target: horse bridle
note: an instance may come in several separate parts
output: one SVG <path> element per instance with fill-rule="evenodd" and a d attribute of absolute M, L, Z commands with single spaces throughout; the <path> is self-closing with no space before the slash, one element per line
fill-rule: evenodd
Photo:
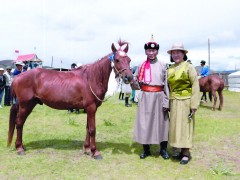
<path fill-rule="evenodd" d="M 113 63 L 114 59 L 114 58 L 116 54 L 116 52 L 114 53 L 110 56 L 109 55 L 109 59 L 111 62 L 111 67 L 117 72 L 115 74 L 117 78 L 117 76 L 121 77 L 123 71 L 128 70 L 125 68 L 118 70 L 114 65 L 114 61 Z"/>
<path fill-rule="evenodd" d="M 128 69 L 124 68 L 119 70 L 114 66 L 114 61 L 113 63 L 114 59 L 116 53 L 113 53 L 110 57 L 109 55 L 109 59 L 111 62 L 111 67 L 116 71 L 115 75 L 121 77 L 122 77 L 122 72 Z M 91 85 L 89 84 L 90 89 L 93 94 L 99 101 L 104 102 L 108 99 L 108 98 L 104 100 L 105 99 L 102 100 L 96 95 L 92 89 Z"/>
<path fill-rule="evenodd" d="M 119 76 L 121 77 L 123 71 L 128 70 L 126 68 L 120 69 L 122 70 L 117 70 L 117 69 L 114 65 L 113 63 L 112 68 L 117 72 L 115 73 L 116 77 Z"/>

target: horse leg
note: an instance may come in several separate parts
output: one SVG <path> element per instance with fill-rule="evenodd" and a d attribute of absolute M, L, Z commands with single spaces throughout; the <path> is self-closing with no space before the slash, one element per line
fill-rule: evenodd
<path fill-rule="evenodd" d="M 15 144 L 16 150 L 17 148 L 17 153 L 20 155 L 25 155 L 25 149 L 22 143 L 22 139 L 23 129 L 24 124 L 26 120 L 26 119 L 31 112 L 33 108 L 34 108 L 36 104 L 28 104 L 26 107 L 22 107 L 20 104 L 18 114 L 16 122 L 17 136 Z"/>
<path fill-rule="evenodd" d="M 218 92 L 220 101 L 219 108 L 220 112 L 222 110 L 223 102 L 223 97 L 222 90 L 219 90 Z"/>
<path fill-rule="evenodd" d="M 90 138 L 90 148 L 94 159 L 102 159 L 102 157 L 99 151 L 97 151 L 95 138 L 96 132 L 95 118 L 96 110 L 97 109 L 96 106 L 92 106 L 87 109 L 87 116 L 88 126 L 88 130 Z"/>
<path fill-rule="evenodd" d="M 212 91 L 212 96 L 214 97 L 214 101 L 213 105 L 212 110 L 215 111 L 216 105 L 217 100 L 216 91 Z"/>
<path fill-rule="evenodd" d="M 90 155 L 91 153 L 90 144 L 90 140 L 89 127 L 88 122 L 87 120 L 86 131 L 86 135 L 85 142 L 83 146 L 83 148 L 84 154 Z"/>

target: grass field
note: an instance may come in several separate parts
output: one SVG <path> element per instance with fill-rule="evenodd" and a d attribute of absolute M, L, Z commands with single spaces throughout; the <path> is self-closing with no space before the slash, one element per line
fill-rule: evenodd
<path fill-rule="evenodd" d="M 109 179 L 240 179 L 240 112 L 239 107 L 240 93 L 224 91 L 224 102 L 223 111 L 211 111 L 211 103 L 207 103 L 200 106 L 196 116 L 196 125 L 194 143 L 194 148 L 191 150 L 193 158 L 188 165 L 180 165 L 179 162 L 171 160 L 164 160 L 158 156 L 159 146 L 153 145 L 151 149 L 152 156 L 140 161 L 139 156 L 142 150 L 141 145 L 133 142 L 133 130 L 137 105 L 135 104 L 130 108 L 124 107 L 124 101 L 120 101 L 117 96 L 111 97 L 98 109 L 97 116 L 97 131 L 96 135 L 97 147 L 103 155 L 103 159 L 99 161 L 93 159 L 89 156 L 83 154 L 82 149 L 83 142 L 85 138 L 86 115 L 82 110 L 80 114 L 67 114 L 67 111 L 59 111 L 43 106 L 38 105 L 33 111 L 25 123 L 23 137 L 23 142 L 26 148 L 26 156 L 21 156 L 17 155 L 13 143 L 10 149 L 6 147 L 9 116 L 9 107 L 0 108 L 0 179 Z M 169 152 L 171 153 L 171 147 L 168 147 Z"/>

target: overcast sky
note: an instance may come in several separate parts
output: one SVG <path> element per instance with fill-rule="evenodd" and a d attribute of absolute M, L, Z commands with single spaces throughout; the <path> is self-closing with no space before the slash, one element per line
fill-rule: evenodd
<path fill-rule="evenodd" d="M 169 62 L 169 56 L 166 51 L 169 50 L 174 42 L 183 42 L 186 49 L 189 51 L 188 56 L 196 67 L 202 59 L 208 61 L 208 39 L 210 39 L 210 49 L 211 69 L 216 70 L 225 70 L 240 69 L 240 0 L 135 0 L 121 0 L 117 1 L 113 0 L 9 0 L 5 1 L 1 0 L 0 11 L 0 60 L 11 59 L 16 59 L 18 54 L 14 52 L 19 49 L 19 55 L 36 53 L 40 59 L 44 60 L 43 65 L 51 66 L 52 58 L 54 67 L 60 67 L 62 62 L 62 67 L 69 68 L 72 62 L 84 64 L 94 62 L 111 52 L 111 43 L 117 43 L 119 38 L 128 41 L 130 44 L 128 55 L 132 59 L 131 66 L 137 65 L 146 59 L 143 47 L 145 43 L 149 41 L 152 33 L 156 42 L 160 43 L 160 48 L 158 57 L 160 61 Z"/>

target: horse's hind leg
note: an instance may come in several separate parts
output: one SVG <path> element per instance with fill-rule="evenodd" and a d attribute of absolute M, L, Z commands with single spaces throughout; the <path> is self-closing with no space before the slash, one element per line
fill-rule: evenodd
<path fill-rule="evenodd" d="M 215 111 L 216 105 L 217 100 L 216 91 L 212 91 L 212 95 L 214 99 L 214 101 L 213 105 L 212 110 Z"/>
<path fill-rule="evenodd" d="M 220 112 L 222 110 L 223 104 L 223 95 L 222 90 L 219 90 L 218 92 L 220 101 L 219 108 Z"/>
<path fill-rule="evenodd" d="M 17 152 L 19 155 L 23 155 L 25 154 L 24 149 L 24 145 L 23 147 L 22 141 L 23 127 L 26 120 L 26 119 L 30 113 L 31 113 L 33 108 L 34 108 L 36 104 L 31 104 L 33 103 L 29 104 L 25 106 L 24 107 L 20 105 L 19 108 L 19 110 L 16 122 L 17 136 L 15 144 L 16 150 L 17 148 Z"/>

